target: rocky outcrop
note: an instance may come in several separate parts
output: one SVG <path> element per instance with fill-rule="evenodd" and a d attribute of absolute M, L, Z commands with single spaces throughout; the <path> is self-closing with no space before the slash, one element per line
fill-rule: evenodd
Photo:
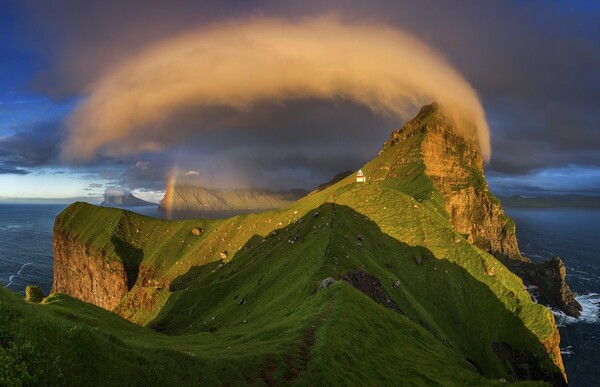
<path fill-rule="evenodd" d="M 230 191 L 207 189 L 202 187 L 189 185 L 179 185 L 168 189 L 159 206 L 159 210 L 203 211 L 228 210 L 257 210 L 274 209 L 284 207 L 294 202 L 306 194 L 306 191 L 296 190 L 282 192 L 276 191 L 251 189 L 237 190 L 228 190 Z"/>
<path fill-rule="evenodd" d="M 447 119 L 436 103 L 423 107 L 417 116 L 391 135 L 390 140 L 384 144 L 384 149 L 413 136 L 421 135 L 422 139 L 418 143 L 418 147 L 412 158 L 421 160 L 425 165 L 426 173 L 433 181 L 437 189 L 443 194 L 446 211 L 453 226 L 459 233 L 464 234 L 469 241 L 484 250 L 494 255 L 517 259 L 521 259 L 516 239 L 514 223 L 505 216 L 499 201 L 489 192 L 483 173 L 483 162 L 475 134 L 475 130 L 459 129 L 453 120 Z M 408 158 L 405 163 L 414 161 Z"/>
<path fill-rule="evenodd" d="M 576 317 L 580 316 L 582 309 L 581 305 L 577 302 L 573 293 L 566 282 L 566 269 L 562 261 L 559 257 L 554 257 L 550 260 L 542 263 L 522 262 L 506 262 L 507 267 L 522 278 L 525 284 L 529 286 L 535 286 L 539 291 L 539 297 L 538 301 L 551 307 L 559 309 L 569 316 Z"/>
<path fill-rule="evenodd" d="M 348 283 L 355 288 L 368 296 L 376 302 L 385 307 L 391 309 L 396 312 L 402 314 L 401 310 L 397 305 L 390 297 L 385 290 L 379 278 L 369 273 L 362 271 L 349 271 L 346 276 L 342 276 L 342 280 Z"/>
<path fill-rule="evenodd" d="M 63 293 L 111 311 L 115 309 L 129 290 L 130 286 L 125 265 L 121 261 L 108 259 L 102 253 L 82 244 L 74 237 L 54 230 L 54 277 L 52 293 Z"/>
<path fill-rule="evenodd" d="M 39 286 L 32 286 L 30 285 L 26 287 L 25 292 L 25 301 L 32 303 L 39 303 L 43 300 L 44 296 L 43 292 Z"/>

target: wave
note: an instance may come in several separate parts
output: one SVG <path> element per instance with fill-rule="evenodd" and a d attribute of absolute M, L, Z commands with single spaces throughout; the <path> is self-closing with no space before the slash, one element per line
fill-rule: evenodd
<path fill-rule="evenodd" d="M 33 224 L 32 223 L 28 223 L 26 224 L 12 224 L 4 225 L 0 226 L 0 231 L 11 230 L 16 229 L 20 229 L 33 226 Z"/>
<path fill-rule="evenodd" d="M 527 285 L 529 286 L 525 286 L 525 288 L 529 293 L 533 300 L 536 304 L 539 303 L 539 287 L 535 285 Z"/>
<path fill-rule="evenodd" d="M 575 352 L 571 349 L 574 347 L 570 346 L 565 347 L 567 348 L 560 348 L 560 351 L 562 355 L 566 355 L 569 356 L 575 354 Z"/>
<path fill-rule="evenodd" d="M 594 269 L 584 271 L 586 270 L 580 270 L 567 266 L 567 274 L 568 278 L 570 276 L 576 278 L 580 280 L 584 280 L 589 281 L 596 280 L 600 279 L 600 276 L 590 271 Z"/>
<path fill-rule="evenodd" d="M 8 284 L 5 285 L 4 288 L 8 288 L 12 284 L 15 277 L 21 276 L 22 272 L 24 269 L 26 267 L 33 264 L 33 262 L 29 262 L 24 264 L 23 264 L 17 273 L 9 276 L 9 280 Z"/>
<path fill-rule="evenodd" d="M 583 323 L 594 324 L 600 322 L 600 294 L 596 293 L 588 293 L 590 294 L 578 295 L 575 297 L 582 307 L 582 311 L 580 317 L 576 318 L 569 316 L 558 310 L 551 310 L 556 317 L 557 325 L 560 327 L 568 324 L 579 323 Z"/>

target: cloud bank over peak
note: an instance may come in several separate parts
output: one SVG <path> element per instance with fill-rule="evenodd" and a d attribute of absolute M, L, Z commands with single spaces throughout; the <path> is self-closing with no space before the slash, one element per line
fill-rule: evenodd
<path fill-rule="evenodd" d="M 212 120 L 211 109 L 226 109 L 247 115 L 257 104 L 284 104 L 289 101 L 315 99 L 329 101 L 341 99 L 366 107 L 376 114 L 407 119 L 419 106 L 435 100 L 456 119 L 469 121 L 475 125 L 459 125 L 467 131 L 476 129 L 478 133 L 464 133 L 477 136 L 484 158 L 488 161 L 491 153 L 489 130 L 482 106 L 475 91 L 449 63 L 420 41 L 399 29 L 373 24 L 348 24 L 329 16 L 291 21 L 286 19 L 256 18 L 231 21 L 190 31 L 149 45 L 108 69 L 88 90 L 88 95 L 68 119 L 68 137 L 62 149 L 63 157 L 70 160 L 87 160 L 99 155 L 118 157 L 163 150 L 201 137 L 221 128 Z M 178 128 L 178 117 L 191 115 L 195 118 L 185 129 Z"/>

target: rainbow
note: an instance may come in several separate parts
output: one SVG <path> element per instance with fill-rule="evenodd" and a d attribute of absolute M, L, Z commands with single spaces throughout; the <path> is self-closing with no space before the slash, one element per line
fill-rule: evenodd
<path fill-rule="evenodd" d="M 171 219 L 173 204 L 173 198 L 175 189 L 176 179 L 177 174 L 175 168 L 171 172 L 166 186 L 166 190 L 164 198 L 164 208 L 166 212 L 166 218 L 170 220 Z"/>

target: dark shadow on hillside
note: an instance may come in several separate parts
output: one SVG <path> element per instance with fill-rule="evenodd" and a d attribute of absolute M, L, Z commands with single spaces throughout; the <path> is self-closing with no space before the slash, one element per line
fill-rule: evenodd
<path fill-rule="evenodd" d="M 207 277 L 216 270 L 232 263 L 226 263 L 222 260 L 218 260 L 199 266 L 193 266 L 185 273 L 175 278 L 171 283 L 169 289 L 171 292 L 183 289 L 188 288 L 201 281 Z M 263 240 L 264 238 L 258 235 L 253 235 L 238 252 L 234 255 L 233 259 L 237 258 L 244 253 L 248 251 L 251 247 L 255 246 Z"/>
<path fill-rule="evenodd" d="M 115 247 L 115 252 L 122 260 L 125 270 L 127 278 L 127 284 L 128 290 L 131 290 L 136 282 L 139 274 L 139 268 L 144 256 L 143 250 L 133 246 L 129 243 L 118 238 L 113 235 L 111 241 Z"/>
<path fill-rule="evenodd" d="M 366 216 L 347 206 L 327 203 L 310 212 L 296 223 L 274 231 L 264 238 L 254 234 L 222 269 L 216 270 L 223 263 L 219 261 L 193 268 L 173 281 L 172 291 L 198 286 L 205 288 L 221 285 L 220 302 L 238 302 L 243 305 L 246 295 L 239 289 L 253 289 L 255 300 L 263 292 L 269 292 L 268 284 L 261 284 L 262 274 L 275 266 L 278 271 L 269 273 L 273 277 L 291 280 L 313 282 L 315 288 L 327 275 L 339 280 L 344 280 L 379 304 L 403 315 L 432 334 L 436 339 L 464 356 L 463 367 L 492 379 L 495 375 L 490 375 L 491 364 L 501 364 L 513 380 L 544 380 L 556 385 L 565 385 L 562 373 L 551 361 L 544 347 L 535 336 L 514 313 L 507 309 L 487 285 L 471 275 L 466 269 L 442 257 L 437 257 L 427 247 L 408 245 L 383 232 L 375 222 L 364 220 Z M 331 236 L 339 244 L 345 244 L 353 254 L 342 256 L 327 249 L 320 270 L 309 272 L 294 272 L 296 265 L 289 261 L 276 266 L 274 260 L 287 259 L 287 254 L 271 256 L 275 246 L 294 246 L 310 240 L 315 225 L 319 226 L 325 216 L 332 215 L 328 222 L 344 231 Z M 171 315 L 167 312 L 149 325 L 158 331 L 177 333 L 177 325 L 170 322 L 181 324 L 186 317 Z M 502 324 L 510 328 L 504 330 L 504 335 L 493 342 L 481 342 L 484 337 L 478 330 L 482 327 L 476 321 L 492 324 Z M 182 291 L 179 297 L 171 298 L 169 302 L 193 305 L 203 301 L 198 298 L 200 293 Z M 397 289 L 401 285 L 420 305 L 419 309 Z M 274 321 L 283 318 L 275 308 L 268 316 Z M 465 353 L 467 347 L 460 339 L 468 339 L 471 346 L 477 347 L 469 353 Z M 452 332 L 443 332 L 431 325 L 452 327 Z M 435 318 L 421 316 L 420 307 L 424 307 L 429 315 Z M 526 343 L 527 349 L 518 348 L 510 343 Z M 230 280 L 231 286 L 223 287 L 223 280 Z M 278 282 L 278 292 L 286 282 Z M 166 310 L 178 311 L 183 308 L 172 307 Z M 224 327 L 214 325 L 219 330 Z"/>
<path fill-rule="evenodd" d="M 218 260 L 199 266 L 192 266 L 186 273 L 175 278 L 171 283 L 169 289 L 172 292 L 184 289 L 193 286 L 196 281 L 199 281 L 211 274 L 215 270 L 223 266 L 224 263 L 222 261 Z"/>
<path fill-rule="evenodd" d="M 522 342 L 531 343 L 527 350 L 520 350 L 512 347 L 509 343 L 518 338 L 506 337 L 506 342 L 500 341 L 485 344 L 504 365 L 505 369 L 511 374 L 514 380 L 544 380 L 556 385 L 566 385 L 560 369 L 551 362 L 546 350 L 536 337 L 513 312 L 507 309 L 487 285 L 474 277 L 463 267 L 442 257 L 436 257 L 433 252 L 424 246 L 410 246 L 383 232 L 375 222 L 362 222 L 360 240 L 361 244 L 360 249 L 367 249 L 368 235 L 382 237 L 385 243 L 373 245 L 372 252 L 388 246 L 387 251 L 397 252 L 393 258 L 384 257 L 379 263 L 371 258 L 370 263 L 389 270 L 400 280 L 382 293 L 379 279 L 368 273 L 369 268 L 364 261 L 358 262 L 356 268 L 339 277 L 346 280 L 350 277 L 350 284 L 383 306 L 398 312 L 393 300 L 386 299 L 385 295 L 394 293 L 393 289 L 401 283 L 421 302 L 432 297 L 427 290 L 433 288 L 447 288 L 448 292 L 440 294 L 447 299 L 429 302 L 447 313 L 444 319 L 454 320 L 452 325 L 467 329 L 465 319 L 482 314 L 486 310 L 481 308 L 481 313 L 477 313 L 478 302 L 468 303 L 469 311 L 452 309 L 453 302 L 452 295 L 469 299 L 473 298 L 493 303 L 493 309 L 498 319 L 491 322 L 515 327 L 512 331 L 520 336 Z M 409 318 L 423 327 L 444 343 L 449 345 L 443 337 L 444 332 L 439 332 L 418 316 L 409 314 Z M 366 216 L 347 206 L 333 205 L 334 212 L 345 213 L 344 217 L 352 219 L 359 213 L 359 218 Z M 459 279 L 464 286 L 457 291 L 455 285 L 448 283 L 448 279 L 452 280 Z M 465 359 L 475 367 L 479 373 L 483 373 L 476 359 Z M 465 337 L 477 337 L 477 331 L 465 332 Z M 351 278 L 357 274 L 369 280 L 356 281 Z M 417 268 L 417 272 L 410 272 L 408 268 Z M 450 277 L 444 279 L 444 273 L 451 273 Z M 468 294 L 463 289 L 468 289 L 473 294 Z M 435 279 L 430 275 L 435 273 Z"/>

